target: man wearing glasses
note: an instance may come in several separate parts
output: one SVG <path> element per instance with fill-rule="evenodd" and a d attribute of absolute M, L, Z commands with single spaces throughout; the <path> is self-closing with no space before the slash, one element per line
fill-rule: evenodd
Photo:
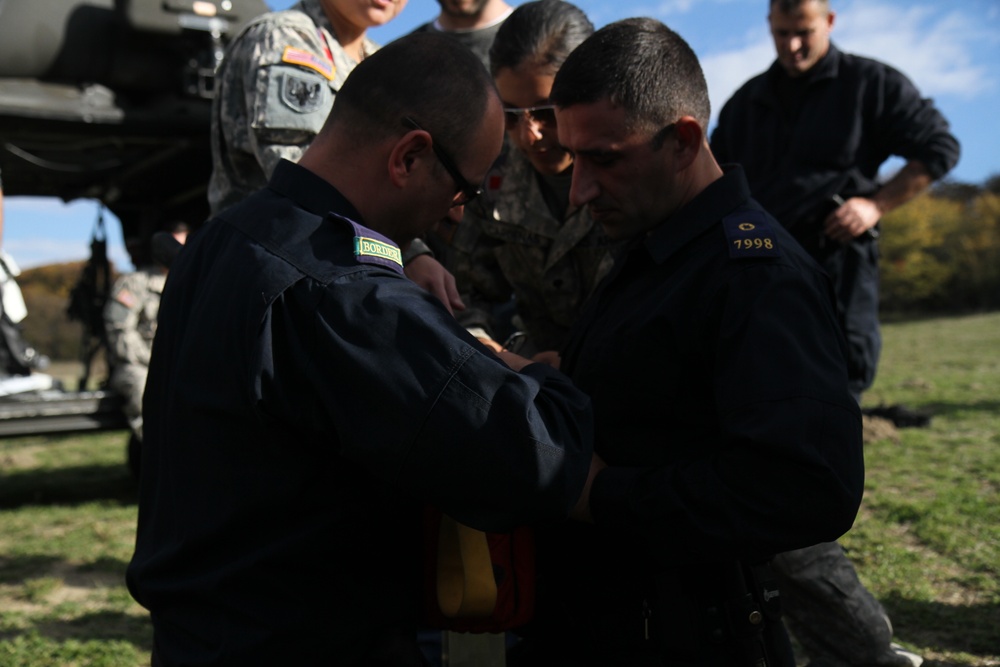
<path fill-rule="evenodd" d="M 195 235 L 173 266 L 163 297 L 145 399 L 146 423 L 136 550 L 126 577 L 131 591 L 153 616 L 155 664 L 420 666 L 415 619 L 419 540 L 415 534 L 421 507 L 428 502 L 464 523 L 485 530 L 502 530 L 539 519 L 586 515 L 583 493 L 591 465 L 590 401 L 545 364 L 524 365 L 510 354 L 512 369 L 463 331 L 439 301 L 403 277 L 400 247 L 450 212 L 459 216 L 501 148 L 502 105 L 476 56 L 446 37 L 421 33 L 396 41 L 360 63 L 340 91 L 326 125 L 299 161 L 279 163 L 267 187 L 221 213 Z"/>

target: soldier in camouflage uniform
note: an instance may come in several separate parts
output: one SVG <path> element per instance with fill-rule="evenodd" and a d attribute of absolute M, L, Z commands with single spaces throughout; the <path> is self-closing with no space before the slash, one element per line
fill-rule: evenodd
<path fill-rule="evenodd" d="M 457 317 L 478 338 L 491 340 L 497 328 L 492 316 L 493 306 L 507 302 L 512 294 L 516 295 L 517 325 L 529 334 L 527 354 L 561 347 L 585 300 L 613 263 L 610 242 L 600 227 L 593 222 L 586 207 L 569 210 L 561 218 L 552 213 L 544 197 L 538 175 L 526 157 L 517 148 L 511 148 L 489 177 L 482 201 L 468 207 L 454 237 L 454 269 L 467 309 Z"/>
<path fill-rule="evenodd" d="M 149 266 L 140 270 L 121 276 L 114 285 L 104 311 L 105 328 L 107 332 L 112 370 L 109 382 L 110 386 L 125 397 L 124 411 L 133 432 L 141 439 L 142 435 L 142 400 L 161 295 L 166 277 L 166 270 L 157 266 Z"/>
<path fill-rule="evenodd" d="M 587 297 L 613 264 L 613 245 L 585 208 L 573 208 L 568 201 L 573 158 L 556 144 L 556 128 L 552 108 L 545 103 L 556 70 L 571 50 L 593 32 L 593 27 L 581 10 L 561 0 L 542 0 L 517 7 L 501 28 L 491 50 L 491 70 L 503 99 L 509 139 L 505 154 L 487 178 L 484 196 L 467 207 L 462 223 L 454 232 L 451 244 L 453 267 L 467 310 L 458 315 L 459 321 L 485 343 L 499 349 L 495 336 L 500 325 L 493 316 L 494 307 L 516 297 L 515 325 L 528 333 L 528 345 L 520 351 L 527 356 L 561 348 Z M 553 360 L 547 355 L 537 360 Z"/>
<path fill-rule="evenodd" d="M 302 0 L 288 10 L 264 14 L 249 23 L 231 43 L 217 73 L 211 121 L 213 169 L 207 194 L 213 215 L 264 187 L 281 158 L 297 162 L 325 122 L 338 90 L 359 61 L 379 47 L 365 36 L 367 28 L 386 23 L 400 12 L 408 0 L 394 0 L 385 9 L 355 0 Z M 438 297 L 448 309 L 464 307 L 454 286 L 454 278 L 431 256 L 428 247 L 417 238 L 404 255 L 407 277 Z"/>
<path fill-rule="evenodd" d="M 108 342 L 110 374 L 109 385 L 125 398 L 124 411 L 132 430 L 141 441 L 142 435 L 142 402 L 152 345 L 156 330 L 160 300 L 167 274 L 167 267 L 157 263 L 151 263 L 136 271 L 119 277 L 112 288 L 110 298 L 105 306 L 103 315 Z M 174 222 L 168 230 L 179 244 L 184 244 L 189 229 L 184 222 Z"/>
<path fill-rule="evenodd" d="M 366 28 L 388 22 L 405 4 L 406 0 L 397 0 L 384 10 L 361 8 L 351 0 L 303 0 L 288 10 L 264 14 L 248 24 L 230 45 L 216 76 L 216 92 L 212 112 L 212 137 L 213 171 L 209 187 L 209 200 L 213 214 L 265 186 L 278 161 L 283 158 L 296 162 L 324 123 L 333 103 L 334 96 L 358 61 L 379 47 L 365 36 Z M 330 16 L 336 17 L 335 27 Z"/>

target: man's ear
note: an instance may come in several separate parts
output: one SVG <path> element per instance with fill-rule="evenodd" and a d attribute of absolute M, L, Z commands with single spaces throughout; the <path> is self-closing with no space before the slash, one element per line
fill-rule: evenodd
<path fill-rule="evenodd" d="M 415 167 L 424 159 L 431 148 L 431 137 L 425 130 L 412 130 L 399 139 L 393 146 L 389 154 L 388 167 L 391 182 L 397 187 L 402 188 L 413 175 Z"/>
<path fill-rule="evenodd" d="M 674 134 L 676 138 L 675 149 L 678 159 L 678 167 L 682 169 L 687 168 L 695 159 L 703 146 L 705 138 L 703 129 L 696 119 L 690 116 L 684 116 L 675 122 Z"/>

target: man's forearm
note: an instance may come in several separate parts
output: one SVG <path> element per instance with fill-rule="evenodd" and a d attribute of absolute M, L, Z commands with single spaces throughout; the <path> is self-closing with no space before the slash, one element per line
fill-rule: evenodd
<path fill-rule="evenodd" d="M 933 180 L 927 168 L 921 161 L 911 160 L 896 174 L 888 181 L 871 197 L 883 216 L 914 198 L 930 186 Z"/>

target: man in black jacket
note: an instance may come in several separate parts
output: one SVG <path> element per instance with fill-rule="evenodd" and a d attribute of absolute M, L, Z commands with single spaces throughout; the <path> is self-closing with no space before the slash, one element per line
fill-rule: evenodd
<path fill-rule="evenodd" d="M 768 70 L 745 83 L 724 106 L 711 139 L 712 150 L 721 163 L 734 162 L 743 165 L 754 197 L 819 261 L 833 278 L 848 337 L 851 390 L 858 398 L 874 381 L 881 344 L 878 326 L 878 223 L 882 216 L 916 196 L 957 164 L 959 143 L 948 131 L 948 122 L 902 73 L 882 63 L 842 52 L 829 41 L 835 17 L 826 0 L 774 0 L 768 17 L 778 57 Z M 884 184 L 877 181 L 879 167 L 891 156 L 904 157 L 906 164 Z"/>
<path fill-rule="evenodd" d="M 737 162 L 745 169 L 752 193 L 826 270 L 833 280 L 847 339 L 850 389 L 857 401 L 874 380 L 881 346 L 878 318 L 878 222 L 883 215 L 913 198 L 954 166 L 960 153 L 957 140 L 949 133 L 946 120 L 903 74 L 883 63 L 841 52 L 829 40 L 836 16 L 825 0 L 775 0 L 770 3 L 769 24 L 778 56 L 772 66 L 739 89 L 722 109 L 710 147 L 721 162 Z M 882 607 L 862 585 L 838 543 L 829 543 L 780 556 L 774 562 L 784 585 L 784 607 L 795 632 L 817 665 L 919 665 L 920 658 L 890 645 L 892 630 Z M 904 157 L 906 164 L 884 184 L 877 181 L 879 167 L 891 156 Z"/>

